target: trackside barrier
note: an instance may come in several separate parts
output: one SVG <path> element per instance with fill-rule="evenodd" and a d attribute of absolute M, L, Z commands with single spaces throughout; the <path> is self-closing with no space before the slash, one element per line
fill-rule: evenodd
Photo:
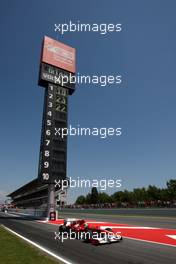
<path fill-rule="evenodd" d="M 46 210 L 37 209 L 29 208 L 23 208 L 25 209 L 19 208 L 21 209 L 17 208 L 13 208 L 15 209 L 9 209 L 8 212 L 11 213 L 24 215 L 29 216 L 40 218 L 41 217 L 46 217 L 47 215 L 47 214 Z"/>

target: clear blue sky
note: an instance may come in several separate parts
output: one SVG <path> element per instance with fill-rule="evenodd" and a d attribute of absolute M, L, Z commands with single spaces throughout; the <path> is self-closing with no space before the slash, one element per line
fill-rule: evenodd
<path fill-rule="evenodd" d="M 121 86 L 113 86 L 103 87 L 92 85 L 79 85 L 76 92 L 69 100 L 69 124 L 83 126 L 122 127 L 123 133 L 121 137 L 112 137 L 108 139 L 103 139 L 92 137 L 70 137 L 68 148 L 68 176 L 84 178 L 120 178 L 123 182 L 123 189 L 130 189 L 154 184 L 160 187 L 164 187 L 167 180 L 176 176 L 176 79 L 176 18 L 175 14 L 176 4 L 175 0 L 132 0 L 87 1 L 33 0 L 1 1 L 0 8 L 1 39 L 0 44 L 0 76 L 1 81 L 0 114 L 1 127 L 0 132 L 0 191 L 9 193 L 37 176 L 40 136 L 43 102 L 43 88 L 37 86 L 41 42 L 44 34 L 77 48 L 77 71 L 82 74 L 122 74 L 123 82 Z M 62 36 L 54 31 L 54 23 L 68 23 L 70 20 L 74 22 L 91 23 L 122 23 L 123 29 L 121 33 L 112 33 L 104 36 L 94 32 L 90 33 L 66 33 Z M 89 190 L 77 190 L 69 193 L 69 201 L 74 201 L 78 193 L 84 193 Z"/>

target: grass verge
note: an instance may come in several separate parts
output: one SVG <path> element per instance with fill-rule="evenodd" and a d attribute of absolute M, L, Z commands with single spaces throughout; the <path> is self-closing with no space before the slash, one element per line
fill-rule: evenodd
<path fill-rule="evenodd" d="M 43 253 L 34 247 L 30 245 L 26 242 L 17 237 L 6 230 L 1 226 L 0 227 L 0 263 L 7 264 L 56 264 L 60 263 L 61 264 L 62 262 L 57 261 Z"/>

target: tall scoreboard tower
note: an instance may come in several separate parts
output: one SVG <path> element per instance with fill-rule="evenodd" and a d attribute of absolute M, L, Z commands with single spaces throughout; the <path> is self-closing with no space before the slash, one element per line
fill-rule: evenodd
<path fill-rule="evenodd" d="M 38 178 L 41 182 L 48 185 L 48 211 L 47 213 L 49 218 L 55 214 L 55 184 L 62 180 L 66 180 L 67 154 L 67 136 L 63 137 L 61 133 L 57 132 L 67 128 L 68 110 L 68 96 L 72 94 L 75 90 L 75 85 L 71 81 L 75 73 L 75 56 L 76 52 L 75 49 L 60 42 L 45 36 L 43 41 L 39 75 L 39 85 L 45 88 L 44 104 L 41 137 L 39 163 Z M 60 183 L 60 189 L 62 187 Z"/>

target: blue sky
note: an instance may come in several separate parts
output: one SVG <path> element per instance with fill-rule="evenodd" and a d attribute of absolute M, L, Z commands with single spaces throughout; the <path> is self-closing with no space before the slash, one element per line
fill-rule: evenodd
<path fill-rule="evenodd" d="M 171 0 L 132 0 L 86 1 L 56 0 L 46 1 L 7 0 L 0 3 L 0 19 L 1 31 L 0 54 L 1 61 L 0 66 L 1 83 L 0 112 L 1 127 L 0 132 L 1 145 L 0 174 L 0 189 L 2 193 L 14 190 L 37 176 L 44 89 L 37 84 L 42 36 L 47 35 L 74 47 L 77 49 L 77 70 L 80 74 L 113 75 L 122 74 L 122 86 L 112 85 L 104 88 L 99 85 L 77 85 L 77 91 L 69 98 L 69 124 L 90 127 L 122 127 L 123 133 L 121 137 L 113 137 L 106 139 L 91 137 L 69 137 L 68 148 L 68 176 L 93 179 L 110 178 L 122 179 L 123 189 L 130 189 L 154 184 L 162 188 L 168 179 L 175 178 L 176 150 L 176 123 L 175 119 L 176 107 L 175 101 L 176 97 L 175 81 L 176 71 L 176 37 L 175 33 L 176 23 L 175 11 L 176 7 L 176 2 Z M 78 32 L 66 33 L 62 35 L 54 31 L 54 24 L 67 23 L 71 20 L 75 22 L 90 23 L 122 23 L 122 32 L 103 35 L 95 32 L 84 33 Z M 74 201 L 77 195 L 85 193 L 89 191 L 77 189 L 69 192 L 69 202 Z M 109 194 L 117 190 L 108 190 Z"/>

